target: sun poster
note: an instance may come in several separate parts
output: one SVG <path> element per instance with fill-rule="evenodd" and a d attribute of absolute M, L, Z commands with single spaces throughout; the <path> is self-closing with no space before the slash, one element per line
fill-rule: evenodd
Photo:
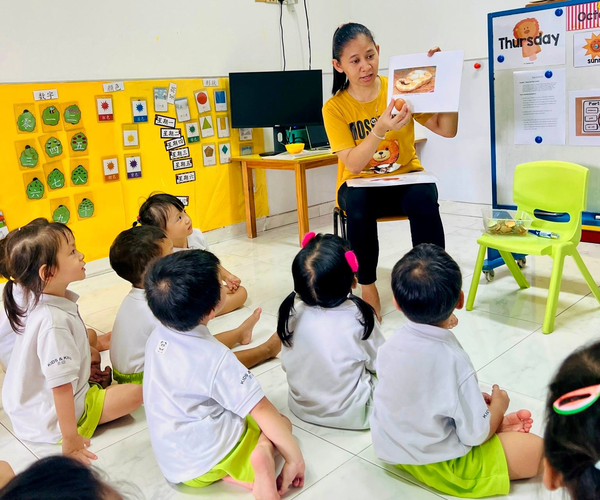
<path fill-rule="evenodd" d="M 596 66 L 600 65 L 600 28 L 593 31 L 583 32 L 577 32 L 573 34 L 573 48 L 574 52 L 573 59 L 573 63 L 574 67 L 581 67 Z"/>

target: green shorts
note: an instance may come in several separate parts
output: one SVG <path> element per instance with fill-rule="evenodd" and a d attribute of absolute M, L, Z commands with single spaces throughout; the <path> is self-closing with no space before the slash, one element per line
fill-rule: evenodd
<path fill-rule="evenodd" d="M 442 462 L 424 465 L 395 465 L 400 469 L 406 471 L 423 483 L 443 493 L 463 498 L 480 498 L 497 495 L 508 495 L 510 488 L 510 482 L 507 462 L 501 442 L 497 435 L 495 435 L 480 446 L 473 447 L 465 456 Z"/>
<path fill-rule="evenodd" d="M 119 372 L 113 368 L 113 378 L 116 382 L 120 384 L 131 383 L 142 385 L 143 383 L 143 372 L 130 374 L 123 374 Z"/>
<path fill-rule="evenodd" d="M 102 414 L 106 392 L 107 391 L 98 384 L 90 382 L 90 387 L 86 395 L 85 401 L 85 405 L 83 414 L 77 423 L 78 433 L 87 438 L 91 438 L 99 423 Z"/>
<path fill-rule="evenodd" d="M 199 477 L 182 483 L 192 487 L 201 488 L 207 486 L 227 476 L 229 476 L 238 481 L 249 483 L 254 483 L 254 471 L 251 464 L 251 455 L 257 444 L 261 432 L 258 425 L 251 415 L 247 415 L 245 419 L 245 430 L 237 443 L 231 451 L 216 465 L 208 472 Z"/>

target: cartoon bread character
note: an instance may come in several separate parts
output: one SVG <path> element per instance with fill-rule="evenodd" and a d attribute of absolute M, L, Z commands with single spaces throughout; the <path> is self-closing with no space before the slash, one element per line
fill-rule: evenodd
<path fill-rule="evenodd" d="M 515 39 L 523 39 L 534 38 L 542 34 L 537 19 L 533 18 L 527 18 L 518 22 L 513 29 L 513 34 Z M 537 55 L 541 50 L 541 46 L 534 44 L 530 46 L 526 40 L 522 41 L 522 54 L 523 58 L 529 58 L 530 62 L 537 59 Z"/>

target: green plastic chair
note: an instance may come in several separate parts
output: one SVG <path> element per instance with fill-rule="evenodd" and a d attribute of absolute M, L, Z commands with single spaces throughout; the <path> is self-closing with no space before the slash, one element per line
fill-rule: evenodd
<path fill-rule="evenodd" d="M 469 312 L 473 308 L 487 248 L 497 249 L 521 289 L 528 288 L 529 284 L 511 254 L 544 255 L 552 257 L 553 265 L 542 331 L 547 334 L 553 331 L 562 277 L 565 256 L 570 255 L 575 261 L 594 296 L 600 303 L 600 290 L 593 279 L 577 250 L 581 235 L 581 215 L 586 206 L 589 172 L 585 167 L 572 163 L 556 161 L 537 161 L 518 165 L 515 170 L 513 188 L 513 197 L 518 210 L 528 213 L 533 219 L 531 228 L 560 234 L 560 239 L 548 239 L 529 234 L 525 236 L 509 236 L 484 234 L 477 240 L 480 246 L 475 268 L 470 287 L 466 308 Z M 570 222 L 562 223 L 543 220 L 535 217 L 534 210 L 569 214 Z"/>

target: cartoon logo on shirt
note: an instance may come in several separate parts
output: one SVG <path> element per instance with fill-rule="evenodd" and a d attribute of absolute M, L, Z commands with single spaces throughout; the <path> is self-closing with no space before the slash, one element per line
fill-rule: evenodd
<path fill-rule="evenodd" d="M 378 147 L 369 163 L 369 169 L 372 173 L 379 174 L 389 173 L 393 172 L 402 166 L 399 164 L 395 163 L 399 156 L 399 145 L 397 140 L 385 140 L 380 142 Z"/>
<path fill-rule="evenodd" d="M 54 365 L 61 365 L 65 364 L 67 360 L 71 360 L 73 359 L 69 356 L 61 356 L 63 357 L 56 358 L 48 362 L 47 366 L 50 367 Z"/>
<path fill-rule="evenodd" d="M 156 352 L 159 354 L 163 354 L 166 352 L 169 342 L 165 340 L 160 340 L 157 347 Z"/>

